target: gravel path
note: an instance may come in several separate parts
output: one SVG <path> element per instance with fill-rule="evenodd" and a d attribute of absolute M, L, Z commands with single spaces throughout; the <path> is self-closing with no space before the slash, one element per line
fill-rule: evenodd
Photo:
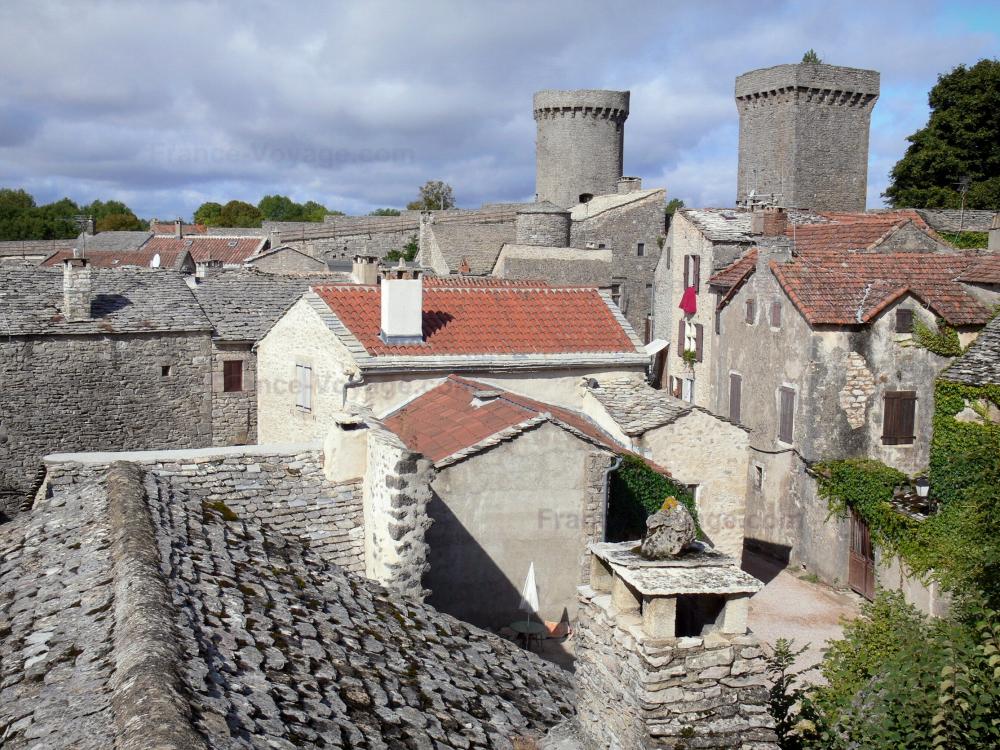
<path fill-rule="evenodd" d="M 744 556 L 743 568 L 766 583 L 765 588 L 751 599 L 748 627 L 764 642 L 771 645 L 779 638 L 793 639 L 798 647 L 809 644 L 809 648 L 797 659 L 796 668 L 803 669 L 814 666 L 821 660 L 827 642 L 842 636 L 841 618 L 852 619 L 857 616 L 863 599 L 852 592 L 834 589 L 823 584 L 809 582 L 796 576 L 792 569 L 785 568 L 779 563 L 749 553 Z M 818 671 L 811 670 L 804 675 L 805 680 L 816 681 L 821 679 Z"/>

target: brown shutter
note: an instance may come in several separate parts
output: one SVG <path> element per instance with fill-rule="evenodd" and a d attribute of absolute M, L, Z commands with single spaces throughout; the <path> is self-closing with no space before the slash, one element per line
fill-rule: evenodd
<path fill-rule="evenodd" d="M 696 342 L 696 361 L 701 362 L 703 359 L 703 324 L 695 324 Z"/>
<path fill-rule="evenodd" d="M 895 330 L 898 333 L 913 333 L 913 311 L 909 309 L 896 309 Z"/>
<path fill-rule="evenodd" d="M 914 432 L 915 422 L 916 392 L 912 391 L 887 391 L 884 395 L 883 444 L 889 445 L 912 444 L 915 438 Z"/>
<path fill-rule="evenodd" d="M 783 442 L 791 444 L 793 440 L 794 416 L 794 406 L 795 394 L 793 390 L 782 386 L 779 390 L 780 405 L 779 412 L 779 429 L 778 438 Z"/>
<path fill-rule="evenodd" d="M 683 281 L 683 286 L 685 289 L 689 286 L 691 257 L 690 255 L 685 255 L 684 258 Z"/>
<path fill-rule="evenodd" d="M 752 299 L 748 299 L 746 303 L 746 307 L 745 322 L 752 325 L 754 323 L 755 311 L 754 301 Z"/>
<path fill-rule="evenodd" d="M 719 308 L 720 295 L 716 292 L 715 297 L 715 304 L 713 308 L 714 324 L 714 331 L 716 335 L 721 335 L 721 311 Z"/>
<path fill-rule="evenodd" d="M 771 303 L 770 318 L 771 316 L 770 325 L 774 328 L 780 328 L 781 324 L 781 304 L 777 300 Z"/>
<path fill-rule="evenodd" d="M 740 374 L 730 374 L 729 418 L 732 421 L 738 423 L 741 421 L 741 392 L 742 380 Z"/>
<path fill-rule="evenodd" d="M 685 346 L 685 321 L 683 318 L 679 320 L 678 329 L 678 340 L 677 355 L 682 358 Z"/>
<path fill-rule="evenodd" d="M 700 256 L 697 255 L 692 256 L 693 268 L 693 286 L 696 291 L 700 291 Z"/>

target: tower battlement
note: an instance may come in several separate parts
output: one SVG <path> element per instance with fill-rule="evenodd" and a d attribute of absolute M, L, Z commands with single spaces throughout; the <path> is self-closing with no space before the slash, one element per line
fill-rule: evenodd
<path fill-rule="evenodd" d="M 782 196 L 783 205 L 821 210 L 863 211 L 866 203 L 868 145 L 871 113 L 879 96 L 880 78 L 878 71 L 802 62 L 747 72 L 736 79 L 735 97 L 740 119 L 740 135 L 737 202 L 748 203 L 751 195 L 773 194 Z"/>
<path fill-rule="evenodd" d="M 602 90 L 543 90 L 535 93 L 533 99 L 533 114 L 537 124 L 536 157 L 536 198 L 567 209 L 589 196 L 616 192 L 618 179 L 623 175 L 623 146 L 624 124 L 629 112 L 630 92 Z"/>

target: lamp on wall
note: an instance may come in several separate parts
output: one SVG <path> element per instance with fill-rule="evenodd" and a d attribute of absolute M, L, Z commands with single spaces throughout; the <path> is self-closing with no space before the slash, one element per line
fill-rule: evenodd
<path fill-rule="evenodd" d="M 918 497 L 925 500 L 928 496 L 930 483 L 926 476 L 921 476 L 915 480 L 914 484 Z"/>

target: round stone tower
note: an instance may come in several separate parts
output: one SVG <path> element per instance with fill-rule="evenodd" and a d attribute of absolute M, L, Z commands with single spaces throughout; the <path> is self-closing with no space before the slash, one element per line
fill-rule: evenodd
<path fill-rule="evenodd" d="M 515 223 L 516 244 L 556 247 L 568 247 L 570 239 L 571 214 L 569 210 L 547 201 L 526 205 L 517 211 Z"/>
<path fill-rule="evenodd" d="M 549 201 L 560 207 L 570 207 L 595 195 L 616 193 L 618 179 L 623 175 L 623 142 L 624 124 L 629 112 L 630 92 L 603 90 L 545 90 L 534 93 L 533 111 L 537 126 L 536 151 L 536 201 Z"/>

